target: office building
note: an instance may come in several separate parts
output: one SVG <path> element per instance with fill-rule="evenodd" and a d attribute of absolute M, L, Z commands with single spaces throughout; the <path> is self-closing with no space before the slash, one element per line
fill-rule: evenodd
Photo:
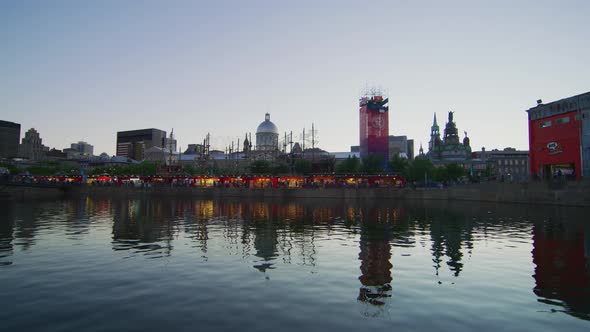
<path fill-rule="evenodd" d="M 407 136 L 399 136 L 389 135 L 389 157 L 392 158 L 395 156 L 399 156 L 411 160 L 414 158 L 414 146 L 413 148 L 414 143 L 413 139 L 408 139 Z"/>
<path fill-rule="evenodd" d="M 18 156 L 19 145 L 20 137 L 20 124 L 11 122 L 5 121 L 0 120 L 0 158 L 13 158 Z"/>
<path fill-rule="evenodd" d="M 118 132 L 117 135 L 116 156 L 125 157 L 137 160 L 144 160 L 144 151 L 152 147 L 158 147 L 163 148 L 165 143 L 166 132 L 155 128 L 146 129 L 125 131 Z"/>

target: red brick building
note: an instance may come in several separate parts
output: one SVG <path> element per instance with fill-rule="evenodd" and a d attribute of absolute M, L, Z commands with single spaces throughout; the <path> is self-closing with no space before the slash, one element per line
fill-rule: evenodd
<path fill-rule="evenodd" d="M 584 176 L 589 176 L 590 138 L 590 92 L 545 104 L 539 100 L 537 106 L 527 110 L 529 127 L 530 174 L 534 178 L 543 178 L 547 179 L 552 177 L 561 176 L 579 180 Z"/>

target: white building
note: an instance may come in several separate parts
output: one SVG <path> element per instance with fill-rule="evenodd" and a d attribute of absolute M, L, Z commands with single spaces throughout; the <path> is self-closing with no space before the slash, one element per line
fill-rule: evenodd
<path fill-rule="evenodd" d="M 265 151 L 274 152 L 278 150 L 278 140 L 279 134 L 277 126 L 272 122 L 270 120 L 270 114 L 266 112 L 265 117 L 265 121 L 260 124 L 257 129 L 256 134 L 256 151 Z"/>

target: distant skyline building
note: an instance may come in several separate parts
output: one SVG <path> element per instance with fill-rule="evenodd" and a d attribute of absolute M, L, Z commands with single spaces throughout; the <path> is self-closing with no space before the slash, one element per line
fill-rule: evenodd
<path fill-rule="evenodd" d="M 162 148 L 164 147 L 166 136 L 166 132 L 159 129 L 152 128 L 148 129 L 144 129 L 117 132 L 116 156 L 125 157 L 137 160 L 144 160 L 144 151 L 154 146 Z"/>
<path fill-rule="evenodd" d="M 533 107 L 526 111 L 528 115 L 530 162 L 530 174 L 535 178 L 550 178 L 556 176 L 567 176 L 579 179 L 590 176 L 590 92 L 566 98 L 543 105 L 541 100 L 537 100 L 537 106 Z"/>
<path fill-rule="evenodd" d="M 20 132 L 21 126 L 20 124 L 7 121 L 0 120 L 0 158 L 13 158 L 18 156 L 20 136 Z"/>
<path fill-rule="evenodd" d="M 389 154 L 390 158 L 397 156 L 411 160 L 413 160 L 414 156 L 414 139 L 408 139 L 406 135 L 398 136 L 390 135 L 388 139 L 389 141 Z"/>
<path fill-rule="evenodd" d="M 44 159 L 46 154 L 49 150 L 49 148 L 43 145 L 40 135 L 35 128 L 31 128 L 25 133 L 25 137 L 22 138 L 22 142 L 19 147 L 19 155 L 23 158 L 34 160 L 39 160 Z"/>
<path fill-rule="evenodd" d="M 360 154 L 361 158 L 365 158 L 369 156 L 381 156 L 384 162 L 389 161 L 389 125 L 388 99 L 380 95 L 374 95 L 370 96 L 365 96 L 360 99 L 359 105 L 360 107 L 359 112 Z"/>
<path fill-rule="evenodd" d="M 70 147 L 71 150 L 77 151 L 80 155 L 91 156 L 93 155 L 94 148 L 93 145 L 83 141 L 79 141 L 76 143 L 72 143 Z"/>
<path fill-rule="evenodd" d="M 188 144 L 187 149 L 182 153 L 193 155 L 200 154 L 200 155 L 205 153 L 205 148 L 203 144 Z"/>

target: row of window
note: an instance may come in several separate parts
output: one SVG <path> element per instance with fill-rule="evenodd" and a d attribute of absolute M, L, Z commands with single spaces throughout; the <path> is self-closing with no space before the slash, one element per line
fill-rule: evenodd
<path fill-rule="evenodd" d="M 520 160 L 498 160 L 498 164 L 501 165 L 526 165 L 526 160 L 522 159 Z"/>
<path fill-rule="evenodd" d="M 569 117 L 564 117 L 556 119 L 555 122 L 557 124 L 565 124 L 570 122 L 570 117 L 568 116 Z M 552 121 L 550 119 L 549 121 L 545 121 L 540 123 L 540 128 L 544 128 L 549 127 L 552 125 Z M 578 116 L 577 114 L 576 116 Z"/>
<path fill-rule="evenodd" d="M 500 168 L 499 170 L 500 174 L 511 174 L 509 173 L 518 174 L 527 174 L 527 169 L 523 167 L 520 167 L 516 168 Z"/>

